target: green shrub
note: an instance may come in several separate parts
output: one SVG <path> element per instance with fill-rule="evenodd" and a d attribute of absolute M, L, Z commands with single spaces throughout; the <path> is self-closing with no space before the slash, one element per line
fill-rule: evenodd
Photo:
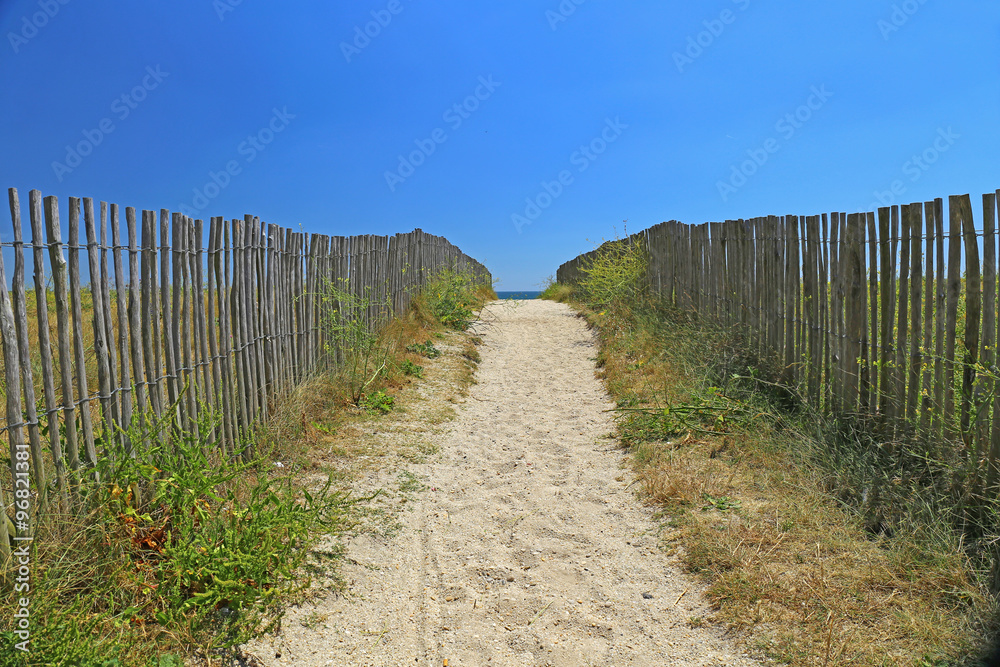
<path fill-rule="evenodd" d="M 458 330 L 465 330 L 472 324 L 474 311 L 482 306 L 483 300 L 480 294 L 480 286 L 474 275 L 445 269 L 437 273 L 424 286 L 422 293 L 434 318 L 444 326 Z"/>
<path fill-rule="evenodd" d="M 580 282 L 579 287 L 585 301 L 594 309 L 601 309 L 611 307 L 635 308 L 637 304 L 645 301 L 645 280 L 648 263 L 647 254 L 644 245 L 628 239 L 607 242 L 599 247 L 595 256 L 581 268 L 585 276 Z"/>

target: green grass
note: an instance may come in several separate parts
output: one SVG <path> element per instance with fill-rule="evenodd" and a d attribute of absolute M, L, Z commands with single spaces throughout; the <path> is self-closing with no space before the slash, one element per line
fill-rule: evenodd
<path fill-rule="evenodd" d="M 574 288 L 569 285 L 560 284 L 549 278 L 543 290 L 537 297 L 539 299 L 549 300 L 561 303 L 568 303 L 574 294 Z"/>
<path fill-rule="evenodd" d="M 136 427 L 130 435 L 156 443 L 133 458 L 119 452 L 103 459 L 98 471 L 109 483 L 83 487 L 89 512 L 79 517 L 52 515 L 38 528 L 33 557 L 30 653 L 13 649 L 19 638 L 10 632 L 0 632 L 0 654 L 13 658 L 12 665 L 159 665 L 165 656 L 184 655 L 193 648 L 204 655 L 217 655 L 281 619 L 281 602 L 309 584 L 299 572 L 319 535 L 344 529 L 351 522 L 352 500 L 329 482 L 311 490 L 299 486 L 291 474 L 274 475 L 270 460 L 241 463 L 214 458 L 207 440 L 177 430 L 148 414 L 145 434 Z M 14 596 L 9 589 L 3 600 L 3 625 L 11 628 Z M 206 414 L 200 419 L 200 433 L 207 434 L 219 424 Z"/>

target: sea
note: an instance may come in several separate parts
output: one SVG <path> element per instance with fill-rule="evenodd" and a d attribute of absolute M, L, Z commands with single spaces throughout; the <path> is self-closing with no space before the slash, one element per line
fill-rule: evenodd
<path fill-rule="evenodd" d="M 542 293 L 539 291 L 498 291 L 497 294 L 498 298 L 503 300 L 510 299 L 520 300 L 535 299 Z"/>

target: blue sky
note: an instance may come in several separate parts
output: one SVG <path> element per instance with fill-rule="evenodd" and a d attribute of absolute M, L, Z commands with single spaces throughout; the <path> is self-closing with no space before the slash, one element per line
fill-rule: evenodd
<path fill-rule="evenodd" d="M 812 214 L 970 193 L 975 198 L 1000 186 L 1000 4 L 962 0 L 842 0 L 836 4 L 719 0 L 705 2 L 538 0 L 414 2 L 410 0 L 268 3 L 257 0 L 174 0 L 169 3 L 66 0 L 0 0 L 0 185 L 61 196 L 86 196 L 139 208 L 185 210 L 196 217 L 258 215 L 268 222 L 330 234 L 393 233 L 418 227 L 445 236 L 491 268 L 501 290 L 533 289 L 565 261 L 622 231 L 625 218 L 629 233 L 671 218 L 691 223 L 773 214 Z"/>

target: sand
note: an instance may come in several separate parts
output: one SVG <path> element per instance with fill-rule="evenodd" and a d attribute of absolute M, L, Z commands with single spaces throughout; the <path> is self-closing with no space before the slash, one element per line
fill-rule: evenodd
<path fill-rule="evenodd" d="M 654 512 L 637 498 L 624 453 L 612 438 L 612 403 L 595 374 L 596 347 L 593 335 L 569 307 L 545 300 L 488 305 L 475 329 L 484 340 L 476 380 L 453 420 L 435 436 L 441 451 L 407 468 L 415 478 L 398 514 L 399 529 L 388 535 L 364 531 L 347 538 L 346 593 L 330 593 L 289 613 L 280 633 L 246 647 L 266 665 L 448 666 L 706 666 L 749 667 L 754 664 L 711 622 L 712 610 L 699 593 L 703 589 L 660 544 Z"/>

